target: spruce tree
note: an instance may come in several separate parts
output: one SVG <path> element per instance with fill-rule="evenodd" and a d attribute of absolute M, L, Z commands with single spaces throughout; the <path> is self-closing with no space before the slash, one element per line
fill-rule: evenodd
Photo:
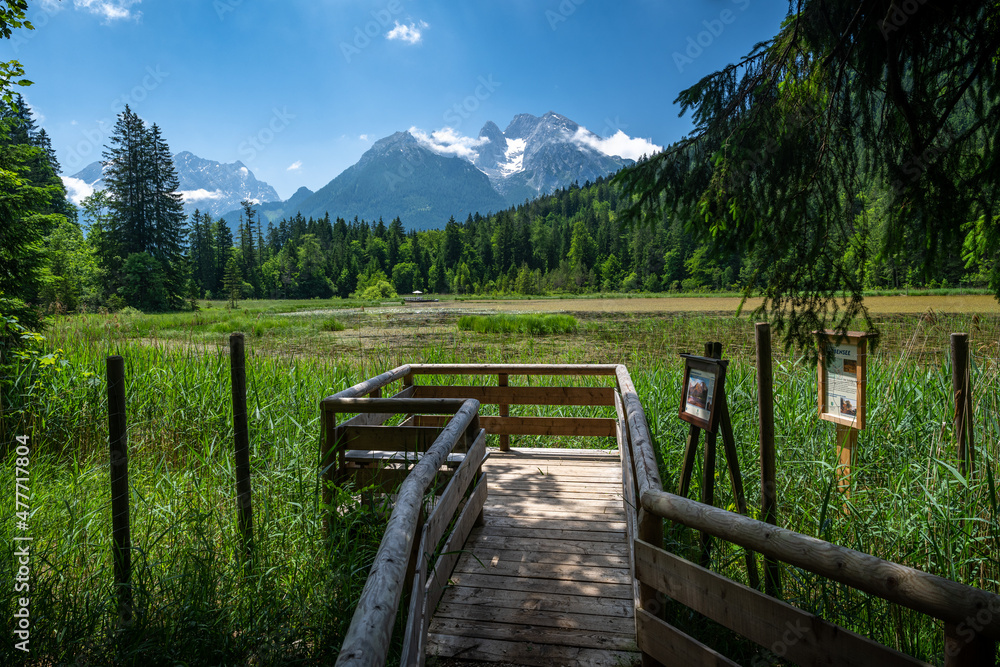
<path fill-rule="evenodd" d="M 230 254 L 225 267 L 224 288 L 231 308 L 236 308 L 238 299 L 242 296 L 243 277 L 240 270 L 239 264 L 234 254 Z"/>

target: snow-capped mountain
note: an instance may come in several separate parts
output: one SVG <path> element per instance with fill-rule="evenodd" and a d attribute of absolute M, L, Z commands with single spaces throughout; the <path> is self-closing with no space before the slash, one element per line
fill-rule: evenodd
<path fill-rule="evenodd" d="M 246 199 L 262 202 L 272 202 L 280 199 L 274 188 L 265 182 L 257 180 L 254 175 L 242 162 L 222 163 L 202 158 L 184 150 L 173 157 L 180 185 L 179 191 L 184 199 L 186 213 L 190 214 L 196 209 L 218 216 L 240 207 L 240 202 Z M 91 189 L 104 189 L 104 184 L 101 162 L 94 162 L 69 178 L 82 182 Z"/>
<path fill-rule="evenodd" d="M 570 185 L 574 182 L 584 183 L 614 173 L 623 167 L 634 163 L 633 159 L 611 153 L 614 144 L 588 130 L 566 117 L 554 112 L 549 112 L 540 117 L 525 113 L 515 116 L 503 132 L 493 121 L 488 121 L 483 127 L 474 146 L 474 156 L 465 155 L 479 169 L 488 176 L 492 185 L 509 204 L 516 204 Z M 424 142 L 434 151 L 434 134 Z M 632 141 L 622 133 L 625 141 Z"/>

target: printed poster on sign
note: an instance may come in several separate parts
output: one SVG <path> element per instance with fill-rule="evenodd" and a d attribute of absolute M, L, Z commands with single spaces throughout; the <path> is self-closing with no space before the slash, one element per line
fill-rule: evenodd
<path fill-rule="evenodd" d="M 714 394 L 714 383 L 717 377 L 713 374 L 699 369 L 691 368 L 689 376 L 689 380 L 686 395 L 685 412 L 709 422 L 712 408 L 712 398 Z"/>
<path fill-rule="evenodd" d="M 858 407 L 858 345 L 829 345 L 827 349 L 827 358 L 832 360 L 826 370 L 826 409 L 828 413 L 849 418 L 856 418 Z"/>

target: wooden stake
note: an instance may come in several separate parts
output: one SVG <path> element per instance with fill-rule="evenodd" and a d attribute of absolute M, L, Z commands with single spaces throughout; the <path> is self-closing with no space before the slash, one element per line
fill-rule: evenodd
<path fill-rule="evenodd" d="M 776 477 L 776 456 L 774 438 L 774 421 L 773 378 L 770 328 L 768 323 L 757 323 L 755 327 L 760 443 L 761 492 L 761 519 L 772 525 L 777 525 L 778 511 Z M 764 565 L 765 591 L 768 595 L 779 597 L 781 588 L 779 562 L 772 558 L 765 558 Z"/>
<path fill-rule="evenodd" d="M 970 372 L 969 337 L 967 333 L 951 333 L 952 380 L 955 397 L 954 430 L 957 446 L 960 472 L 964 475 L 974 471 L 975 463 L 973 420 L 972 386 Z"/>
<path fill-rule="evenodd" d="M 837 467 L 838 483 L 838 491 L 842 493 L 845 499 L 850 497 L 852 466 L 859 430 L 836 423 L 836 434 L 838 463 Z"/>
<path fill-rule="evenodd" d="M 510 447 L 510 437 L 506 434 L 499 435 L 500 450 L 504 452 L 509 451 Z M 498 387 L 508 387 L 508 374 L 502 373 L 498 375 Z M 509 416 L 509 406 L 506 404 L 499 404 L 499 413 L 500 417 L 505 417 Z"/>
<path fill-rule="evenodd" d="M 239 536 L 245 566 L 249 568 L 252 560 L 253 536 L 252 501 L 250 472 L 249 436 L 246 394 L 246 386 L 244 333 L 233 333 L 230 337 L 231 380 L 233 411 L 237 503 L 237 513 Z"/>
<path fill-rule="evenodd" d="M 112 356 L 107 358 L 107 385 L 109 412 L 109 435 L 112 517 L 112 549 L 115 583 L 117 593 L 119 618 L 121 623 L 128 624 L 132 619 L 131 559 L 128 468 L 125 377 L 123 356 Z"/>

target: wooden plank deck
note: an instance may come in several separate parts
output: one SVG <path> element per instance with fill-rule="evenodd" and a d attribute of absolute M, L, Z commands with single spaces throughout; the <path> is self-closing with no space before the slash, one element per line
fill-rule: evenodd
<path fill-rule="evenodd" d="M 492 451 L 484 468 L 489 476 L 489 495 L 484 509 L 485 525 L 473 531 L 429 627 L 428 655 L 442 657 L 442 664 L 462 664 L 447 659 L 541 666 L 628 666 L 638 663 L 622 494 L 621 466 L 617 451 L 515 448 L 508 452 Z"/>

